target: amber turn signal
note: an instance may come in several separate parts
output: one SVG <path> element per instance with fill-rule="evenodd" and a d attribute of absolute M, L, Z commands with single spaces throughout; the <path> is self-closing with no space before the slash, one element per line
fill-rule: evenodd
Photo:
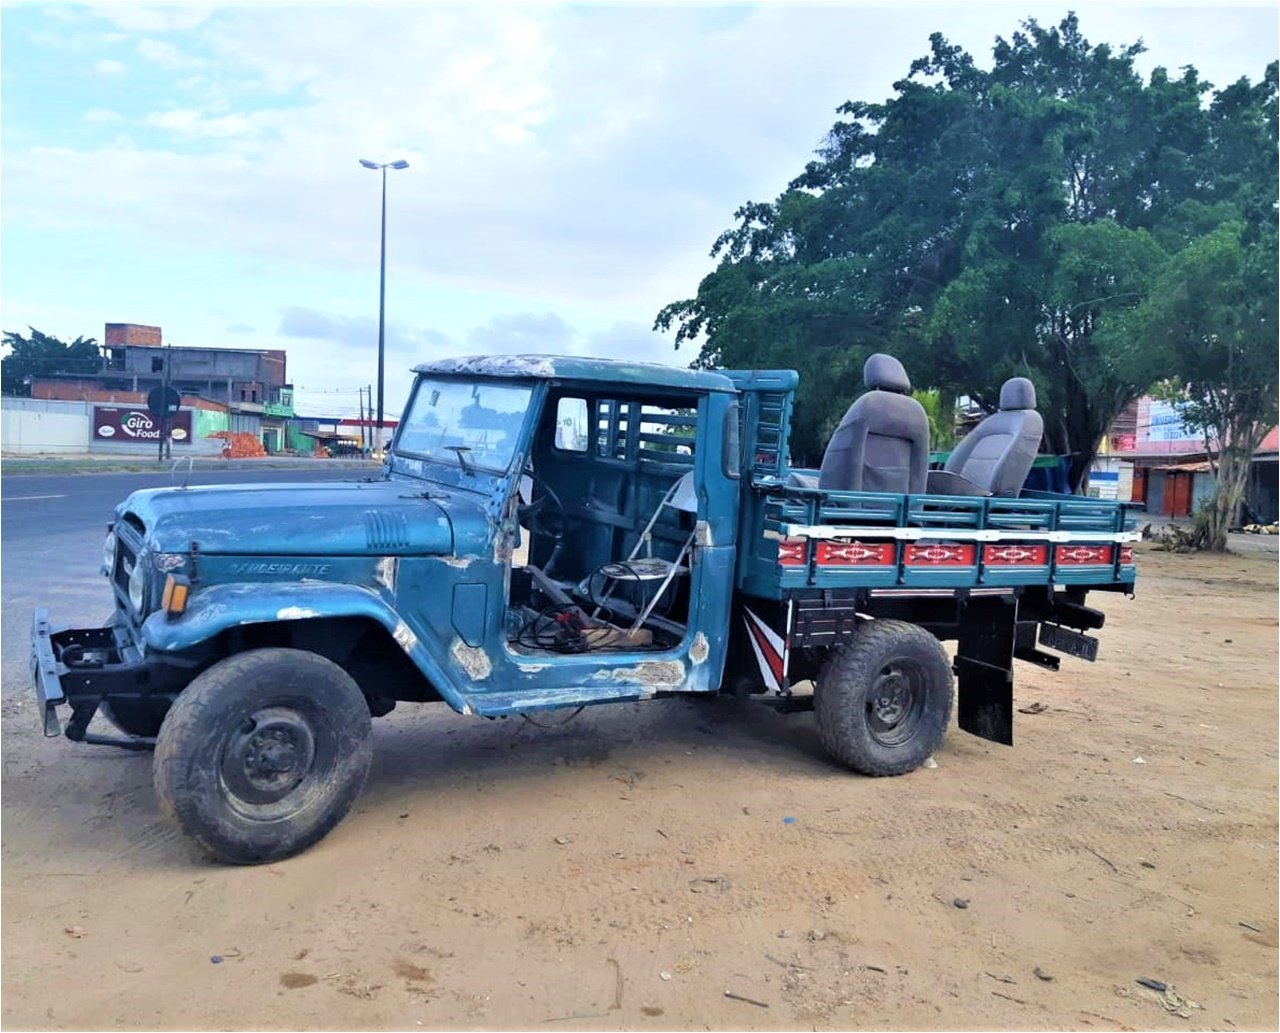
<path fill-rule="evenodd" d="M 190 581 L 186 576 L 170 574 L 166 578 L 162 596 L 162 608 L 171 617 L 178 617 L 184 613 L 188 600 L 190 588 Z"/>

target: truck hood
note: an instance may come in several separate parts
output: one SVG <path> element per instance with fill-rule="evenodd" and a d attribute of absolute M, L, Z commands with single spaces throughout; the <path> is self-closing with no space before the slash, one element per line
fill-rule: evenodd
<path fill-rule="evenodd" d="M 201 553 L 232 555 L 331 555 L 336 556 L 449 554 L 464 542 L 473 552 L 488 535 L 488 517 L 481 503 L 463 493 L 433 489 L 428 499 L 417 485 L 400 481 L 328 482 L 151 489 L 136 491 L 117 508 L 117 519 L 132 523 L 131 515 L 143 523 L 147 547 L 158 552 L 186 552 L 195 541 Z"/>

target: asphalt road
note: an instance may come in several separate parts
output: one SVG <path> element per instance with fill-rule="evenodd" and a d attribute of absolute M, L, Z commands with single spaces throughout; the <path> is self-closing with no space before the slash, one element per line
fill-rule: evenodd
<path fill-rule="evenodd" d="M 38 606 L 47 607 L 56 623 L 100 623 L 111 612 L 110 590 L 99 573 L 102 540 L 116 505 L 134 490 L 171 484 L 168 469 L 154 473 L 125 473 L 21 474 L 0 477 L 0 660 L 5 698 L 30 691 L 27 663 L 31 613 Z M 189 484 L 217 484 L 356 480 L 368 475 L 356 469 L 319 467 L 312 469 L 193 471 Z"/>

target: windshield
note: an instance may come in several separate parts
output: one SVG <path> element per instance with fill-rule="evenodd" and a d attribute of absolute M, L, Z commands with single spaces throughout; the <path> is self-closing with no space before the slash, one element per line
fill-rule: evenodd
<path fill-rule="evenodd" d="M 508 471 L 532 395 L 532 387 L 487 382 L 423 377 L 419 380 L 410 410 L 404 417 L 396 444 L 396 451 L 499 472 Z"/>

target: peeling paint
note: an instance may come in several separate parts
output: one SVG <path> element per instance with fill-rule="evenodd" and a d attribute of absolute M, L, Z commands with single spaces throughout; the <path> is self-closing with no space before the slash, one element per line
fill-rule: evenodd
<path fill-rule="evenodd" d="M 376 563 L 374 576 L 376 581 L 393 594 L 396 590 L 396 586 L 398 574 L 398 557 L 389 556 L 381 559 Z"/>
<path fill-rule="evenodd" d="M 288 606 L 278 610 L 275 617 L 280 620 L 295 620 L 313 618 L 322 616 L 320 612 L 312 609 L 296 606 Z"/>
<path fill-rule="evenodd" d="M 552 377 L 556 375 L 555 363 L 547 356 L 470 356 L 444 359 L 414 367 L 414 371 L 420 373 L 438 373 L 473 374 L 495 376 L 521 376 Z"/>
<path fill-rule="evenodd" d="M 689 652 L 692 663 L 697 664 L 701 664 L 705 662 L 709 654 L 709 643 L 704 633 L 700 630 L 695 636 Z"/>
<path fill-rule="evenodd" d="M 486 652 L 481 648 L 468 646 L 459 638 L 454 644 L 451 650 L 451 655 L 455 661 L 473 681 L 485 680 L 491 672 L 491 661 Z"/>
<path fill-rule="evenodd" d="M 535 663 L 531 664 L 519 663 L 517 662 L 516 666 L 521 672 L 530 674 L 539 672 L 550 668 L 552 665 L 544 663 L 540 664 Z"/>
<path fill-rule="evenodd" d="M 456 569 L 466 569 L 478 557 L 470 556 L 457 557 L 455 556 L 442 556 L 437 557 L 445 564 Z"/>
<path fill-rule="evenodd" d="M 418 645 L 418 638 L 404 621 L 399 621 L 397 624 L 393 633 L 393 637 L 398 644 L 407 652 L 412 650 Z"/>
<path fill-rule="evenodd" d="M 500 530 L 493 538 L 493 559 L 496 564 L 506 566 L 512 559 L 514 534 L 508 531 Z"/>
<path fill-rule="evenodd" d="M 627 683 L 637 683 L 649 687 L 674 687 L 683 684 L 685 676 L 684 665 L 678 661 L 650 661 L 640 663 L 632 667 L 598 671 L 593 675 L 593 679 Z"/>

